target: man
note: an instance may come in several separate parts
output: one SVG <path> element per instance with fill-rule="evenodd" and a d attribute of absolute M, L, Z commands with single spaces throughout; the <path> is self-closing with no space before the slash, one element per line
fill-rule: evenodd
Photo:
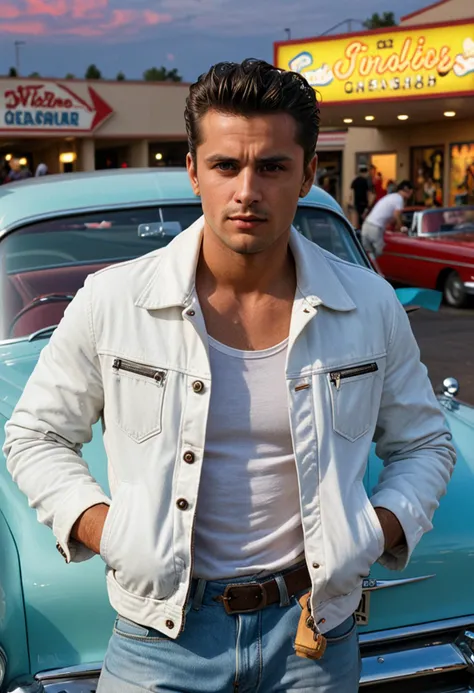
<path fill-rule="evenodd" d="M 395 229 L 400 231 L 403 227 L 401 213 L 406 203 L 412 195 L 413 191 L 413 186 L 407 179 L 398 185 L 395 193 L 388 194 L 381 198 L 374 206 L 363 223 L 361 232 L 362 244 L 373 261 L 383 253 L 384 243 L 384 235 L 387 224 L 392 220 L 395 224 Z"/>
<path fill-rule="evenodd" d="M 291 226 L 299 198 L 308 194 L 315 176 L 319 112 L 314 92 L 302 76 L 276 69 L 262 61 L 248 60 L 241 64 L 219 63 L 190 88 L 185 115 L 189 140 L 188 171 L 194 191 L 202 199 L 203 217 L 164 249 L 92 275 L 77 296 L 45 349 L 7 428 L 5 448 L 9 469 L 43 522 L 51 527 L 67 561 L 82 561 L 98 553 L 106 563 L 109 597 L 118 614 L 97 693 L 136 693 L 147 691 L 214 693 L 243 690 L 356 693 L 360 669 L 354 613 L 361 596 L 361 580 L 377 559 L 392 568 L 403 569 L 422 534 L 432 528 L 431 519 L 452 472 L 455 454 L 404 312 L 390 286 L 372 271 L 340 260 L 303 238 Z M 112 502 L 92 478 L 79 451 L 102 416 Z M 370 502 L 362 484 L 372 439 L 386 466 Z M 307 641 L 311 658 L 299 657 L 293 645 L 296 637 L 298 654 Z"/>
<path fill-rule="evenodd" d="M 358 174 L 351 183 L 352 197 L 352 203 L 357 215 L 357 228 L 361 229 L 362 225 L 370 203 L 369 198 L 372 194 L 372 185 L 369 179 L 368 170 L 367 166 L 361 165 L 359 168 Z"/>

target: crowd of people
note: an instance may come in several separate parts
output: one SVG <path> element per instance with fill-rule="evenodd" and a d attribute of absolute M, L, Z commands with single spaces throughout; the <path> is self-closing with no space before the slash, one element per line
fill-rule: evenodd
<path fill-rule="evenodd" d="M 5 159 L 0 163 L 0 185 L 27 179 L 33 177 L 33 175 L 27 163 L 17 158 L 13 158 L 9 160 Z M 35 170 L 35 177 L 43 176 L 48 174 L 48 166 L 44 163 L 40 163 Z"/>

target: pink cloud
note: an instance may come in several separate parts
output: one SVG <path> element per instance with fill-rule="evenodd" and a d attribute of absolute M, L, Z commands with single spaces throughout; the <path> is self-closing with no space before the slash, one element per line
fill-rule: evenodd
<path fill-rule="evenodd" d="M 101 18 L 108 7 L 108 0 L 74 0 L 72 8 L 72 16 L 75 18 Z"/>
<path fill-rule="evenodd" d="M 66 0 L 50 0 L 49 2 L 46 0 L 26 0 L 26 13 L 33 16 L 40 15 L 48 15 L 56 17 L 62 16 L 67 13 L 67 7 Z"/>
<path fill-rule="evenodd" d="M 0 23 L 0 33 L 7 33 L 21 35 L 21 34 L 28 35 L 41 35 L 46 33 L 44 24 L 40 21 L 17 21 L 9 23 Z"/>
<path fill-rule="evenodd" d="M 20 12 L 17 7 L 9 3 L 0 3 L 0 19 L 12 19 L 16 18 L 20 16 Z"/>
<path fill-rule="evenodd" d="M 149 9 L 134 9 L 128 8 L 114 9 L 110 6 L 114 0 L 16 0 L 18 7 L 10 0 L 0 0 L 0 33 L 55 36 L 68 35 L 86 37 L 108 37 L 119 40 L 121 36 L 136 34 L 145 27 L 171 22 L 173 17 L 169 14 L 160 14 Z M 135 0 L 128 0 L 133 7 Z"/>
<path fill-rule="evenodd" d="M 143 17 L 147 25 L 155 25 L 164 22 L 168 22 L 172 21 L 171 15 L 167 14 L 159 14 L 153 11 L 149 10 L 143 10 Z"/>

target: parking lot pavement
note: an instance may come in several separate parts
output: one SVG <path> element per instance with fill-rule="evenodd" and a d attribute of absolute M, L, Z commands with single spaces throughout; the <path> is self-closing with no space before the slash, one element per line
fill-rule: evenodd
<path fill-rule="evenodd" d="M 453 309 L 442 306 L 439 312 L 434 312 L 422 309 L 411 314 L 410 319 L 412 327 L 420 348 L 422 360 L 427 367 L 432 383 L 435 388 L 448 376 L 455 377 L 460 383 L 459 399 L 474 405 L 474 309 Z"/>

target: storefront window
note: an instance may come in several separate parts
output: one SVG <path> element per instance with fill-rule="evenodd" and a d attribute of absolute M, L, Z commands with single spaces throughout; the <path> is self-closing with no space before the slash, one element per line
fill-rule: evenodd
<path fill-rule="evenodd" d="M 459 143 L 451 145 L 450 152 L 450 205 L 474 205 L 474 142 L 468 142 L 466 143 Z"/>
<path fill-rule="evenodd" d="M 444 166 L 444 145 L 437 145 L 426 147 L 416 147 L 411 149 L 411 178 L 414 188 L 413 204 L 428 207 L 439 206 L 443 206 L 443 198 L 444 182 L 443 178 Z"/>

